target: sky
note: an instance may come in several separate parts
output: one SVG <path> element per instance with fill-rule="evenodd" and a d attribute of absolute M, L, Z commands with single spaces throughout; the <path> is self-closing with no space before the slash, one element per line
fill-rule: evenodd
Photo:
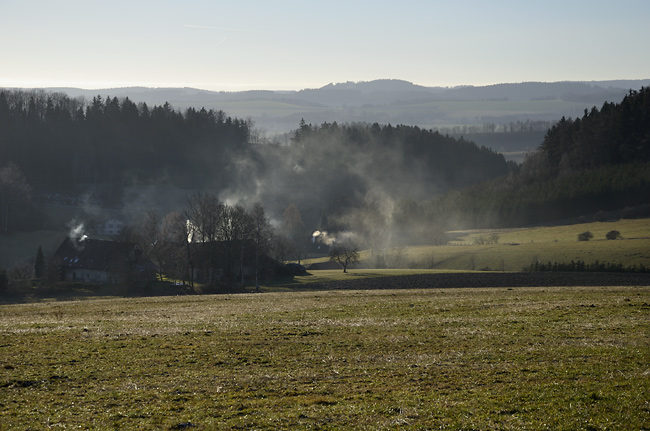
<path fill-rule="evenodd" d="M 496 83 L 649 79 L 650 0 L 547 0 L 543 1 L 413 0 L 330 0 L 326 2 L 275 0 L 188 0 L 178 1 L 156 0 L 0 0 L 0 87 L 12 88 L 71 87 L 90 89 L 138 86 L 155 87 L 188 87 L 219 91 L 266 90 L 292 90 L 319 88 L 330 83 L 384 79 L 400 79 L 427 86 L 488 85 Z"/>

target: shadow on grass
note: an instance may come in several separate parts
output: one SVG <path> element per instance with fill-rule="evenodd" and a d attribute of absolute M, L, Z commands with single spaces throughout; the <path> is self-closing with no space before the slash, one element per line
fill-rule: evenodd
<path fill-rule="evenodd" d="M 380 273 L 360 273 L 352 272 L 333 278 L 323 275 L 307 273 L 298 277 L 286 276 L 264 281 L 259 292 L 305 291 L 328 290 L 425 289 L 438 288 L 543 287 L 578 286 L 650 286 L 650 273 L 549 272 L 507 273 L 495 273 L 477 272 L 395 275 L 387 276 Z M 117 297 L 137 297 L 201 295 L 187 286 L 177 286 L 172 284 L 160 283 L 138 288 L 126 288 L 122 286 L 73 283 L 63 283 L 54 287 L 33 287 L 19 291 L 11 289 L 0 295 L 0 304 L 24 303 L 48 301 L 65 301 Z M 258 292 L 253 284 L 247 283 L 242 290 L 221 293 L 253 293 Z"/>
<path fill-rule="evenodd" d="M 162 283 L 158 282 L 143 286 L 131 286 L 76 282 L 74 283 L 62 282 L 51 285 L 41 285 L 37 284 L 15 288 L 10 288 L 0 296 L 0 304 L 12 304 L 51 301 L 70 301 L 90 299 L 121 297 L 172 296 L 194 294 L 188 286 L 177 286 L 170 283 Z"/>

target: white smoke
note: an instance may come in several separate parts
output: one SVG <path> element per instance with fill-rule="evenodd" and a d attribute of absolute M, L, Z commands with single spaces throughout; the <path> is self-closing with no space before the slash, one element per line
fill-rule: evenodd
<path fill-rule="evenodd" d="M 70 229 L 68 234 L 69 238 L 79 240 L 77 241 L 82 242 L 89 237 L 85 233 L 85 227 L 83 222 L 78 222 L 74 220 L 68 224 Z"/>
<path fill-rule="evenodd" d="M 312 240 L 313 242 L 317 242 L 330 246 L 336 241 L 336 237 L 330 235 L 325 231 L 315 230 L 312 235 Z"/>
<path fill-rule="evenodd" d="M 336 235 L 332 235 L 325 231 L 317 230 L 313 232 L 312 237 L 312 242 L 318 242 L 325 245 L 330 246 L 337 242 L 341 242 L 355 239 L 356 235 L 352 232 L 347 231 L 341 232 Z"/>
<path fill-rule="evenodd" d="M 76 219 L 71 221 L 68 225 L 69 229 L 68 236 L 70 239 L 73 246 L 78 250 L 82 250 L 85 246 L 84 241 L 89 237 L 84 233 L 85 229 L 83 222 L 78 222 Z"/>

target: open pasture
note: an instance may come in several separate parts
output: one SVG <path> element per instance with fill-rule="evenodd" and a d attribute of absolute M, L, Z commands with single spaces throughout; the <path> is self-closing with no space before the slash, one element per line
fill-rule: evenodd
<path fill-rule="evenodd" d="M 650 428 L 650 287 L 579 287 L 301 291 L 234 295 L 134 298 L 0 305 L 0 429 L 84 428 L 89 429 L 461 429 L 641 430 Z"/>
<path fill-rule="evenodd" d="M 487 229 L 450 232 L 451 240 L 448 245 L 399 247 L 376 251 L 383 254 L 387 268 L 399 268 L 468 271 L 484 270 L 497 271 L 521 271 L 528 268 L 536 262 L 545 264 L 549 262 L 567 263 L 580 261 L 590 264 L 595 262 L 620 264 L 626 267 L 641 266 L 650 267 L 650 219 L 625 219 L 612 222 L 597 222 L 567 225 L 506 229 Z M 371 251 L 363 251 L 360 264 L 362 268 L 372 268 L 375 260 Z M 589 230 L 595 237 L 589 241 L 577 241 L 578 234 Z M 616 240 L 606 240 L 605 235 L 612 230 L 618 230 L 623 238 Z M 481 239 L 488 240 L 494 236 L 498 238 L 497 243 L 478 243 Z M 327 260 L 327 257 L 305 261 L 307 266 L 312 262 Z"/>
<path fill-rule="evenodd" d="M 421 268 L 455 270 L 475 270 L 520 271 L 529 267 L 536 262 L 543 263 L 554 262 L 565 263 L 582 261 L 586 263 L 601 262 L 620 264 L 626 267 L 643 265 L 650 268 L 650 238 L 628 239 L 612 241 L 604 240 L 593 240 L 586 242 L 534 242 L 511 244 L 494 244 L 455 246 L 436 246 L 410 247 L 403 252 L 402 261 L 411 268 Z"/>
<path fill-rule="evenodd" d="M 503 229 L 469 230 L 462 233 L 453 243 L 459 244 L 466 243 L 473 243 L 477 237 L 486 237 L 492 234 L 498 234 L 500 243 L 577 243 L 577 235 L 585 231 L 591 231 L 594 235 L 593 241 L 605 240 L 605 235 L 612 230 L 618 230 L 621 234 L 622 239 L 650 239 L 650 219 L 643 218 L 641 219 L 622 219 L 614 221 L 595 222 L 572 224 L 566 224 L 554 226 L 544 226 L 523 228 Z"/>

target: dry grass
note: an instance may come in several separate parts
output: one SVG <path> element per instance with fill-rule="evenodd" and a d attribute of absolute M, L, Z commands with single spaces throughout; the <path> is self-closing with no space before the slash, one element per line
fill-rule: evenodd
<path fill-rule="evenodd" d="M 650 391 L 650 287 L 569 288 L 541 288 L 443 289 L 358 291 L 329 291 L 99 300 L 0 305 L 0 429 L 44 429 L 50 427 L 100 429 L 466 429 L 647 429 L 650 425 L 650 409 L 647 396 Z"/>

